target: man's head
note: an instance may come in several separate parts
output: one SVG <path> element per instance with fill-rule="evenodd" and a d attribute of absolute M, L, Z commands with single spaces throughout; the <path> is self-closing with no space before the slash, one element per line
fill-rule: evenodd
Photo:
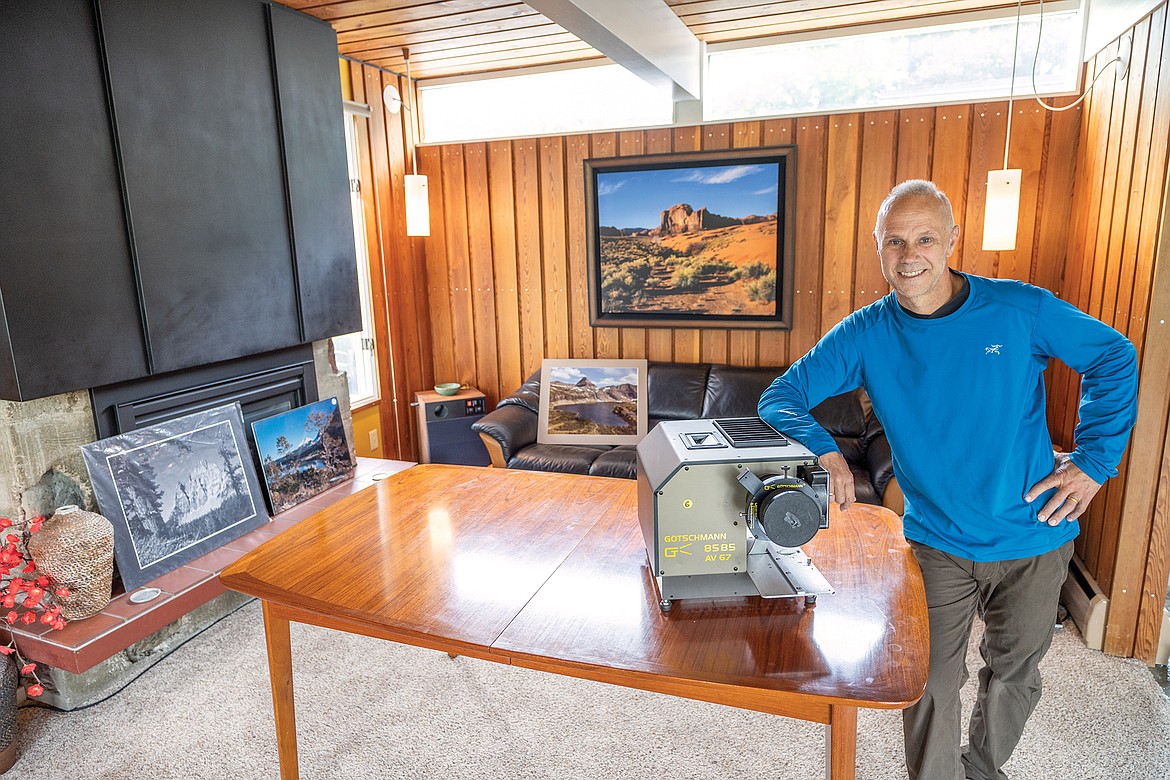
<path fill-rule="evenodd" d="M 951 298 L 953 291 L 948 262 L 955 249 L 960 231 L 954 220 L 949 199 L 931 181 L 909 180 L 896 186 L 879 207 L 874 234 L 883 274 L 903 306 L 918 313 L 927 314 L 934 312 Z"/>

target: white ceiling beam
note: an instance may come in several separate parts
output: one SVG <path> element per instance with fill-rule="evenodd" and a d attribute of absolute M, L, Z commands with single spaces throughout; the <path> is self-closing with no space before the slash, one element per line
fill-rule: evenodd
<path fill-rule="evenodd" d="M 620 65 L 652 84 L 674 86 L 674 99 L 698 99 L 700 95 L 701 61 L 702 44 L 663 0 L 527 0 L 527 4 Z"/>

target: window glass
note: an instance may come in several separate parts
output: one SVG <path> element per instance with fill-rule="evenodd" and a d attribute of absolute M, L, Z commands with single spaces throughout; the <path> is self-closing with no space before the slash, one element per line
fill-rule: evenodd
<path fill-rule="evenodd" d="M 371 292 L 364 213 L 359 186 L 360 175 L 357 157 L 355 122 L 362 121 L 356 116 L 347 113 L 345 124 L 346 143 L 349 168 L 351 209 L 357 259 L 357 270 L 363 327 L 361 331 L 333 338 L 337 368 L 347 374 L 351 407 L 378 399 L 377 364 L 374 339 Z"/>
<path fill-rule="evenodd" d="M 652 86 L 617 64 L 574 68 L 515 76 L 495 77 L 433 85 L 421 84 L 418 89 L 423 142 L 434 143 L 473 139 L 568 133 L 610 128 L 637 127 L 671 124 L 673 117 L 673 102 L 669 88 Z"/>
<path fill-rule="evenodd" d="M 1016 20 L 1015 13 L 1006 18 L 846 36 L 722 50 L 709 53 L 704 92 L 704 119 L 709 121 L 743 117 L 802 114 L 920 104 L 930 105 L 1007 98 L 1010 90 Z M 1074 10 L 1044 13 L 1042 42 L 1035 70 L 1036 89 L 1040 95 L 1076 91 L 1081 67 L 1079 13 Z M 1015 95 L 1033 95 L 1032 74 L 1040 21 L 1037 15 L 1021 17 Z"/>

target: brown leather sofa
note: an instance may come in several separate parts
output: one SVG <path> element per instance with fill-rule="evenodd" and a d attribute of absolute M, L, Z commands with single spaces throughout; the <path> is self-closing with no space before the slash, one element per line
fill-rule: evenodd
<path fill-rule="evenodd" d="M 636 449 L 630 445 L 611 446 L 546 444 L 537 443 L 541 372 L 536 372 L 513 394 L 501 400 L 496 409 L 472 424 L 488 448 L 493 466 L 500 467 L 636 479 Z M 785 369 L 772 367 L 743 367 L 715 364 L 652 363 L 648 363 L 648 422 L 651 427 L 661 421 L 711 418 L 756 416 L 760 393 Z M 893 476 L 891 452 L 883 429 L 862 389 L 825 400 L 812 413 L 834 438 L 854 473 L 858 501 L 885 505 L 899 513 L 902 509 L 902 495 Z"/>

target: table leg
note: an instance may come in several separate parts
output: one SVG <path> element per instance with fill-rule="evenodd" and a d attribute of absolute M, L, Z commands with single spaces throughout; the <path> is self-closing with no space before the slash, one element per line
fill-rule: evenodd
<path fill-rule="evenodd" d="M 296 737 L 295 710 L 292 671 L 290 625 L 288 620 L 274 615 L 267 601 L 262 601 L 274 712 L 281 774 L 281 780 L 299 780 L 299 770 Z"/>
<path fill-rule="evenodd" d="M 856 763 L 857 723 L 858 711 L 856 707 L 832 705 L 830 709 L 830 722 L 827 726 L 826 743 L 826 780 L 854 780 Z"/>

